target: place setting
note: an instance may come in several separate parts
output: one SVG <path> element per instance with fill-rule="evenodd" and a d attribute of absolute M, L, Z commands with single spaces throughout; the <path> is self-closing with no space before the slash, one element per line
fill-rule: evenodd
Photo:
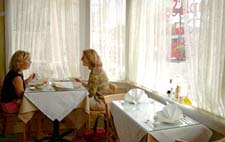
<path fill-rule="evenodd" d="M 153 118 L 154 119 L 146 119 L 144 123 L 146 124 L 154 130 L 159 130 L 164 129 L 184 127 L 186 126 L 198 124 L 198 122 L 194 120 L 193 120 L 187 116 L 183 114 L 182 110 L 175 104 L 168 104 L 164 106 L 162 110 L 156 112 Z"/>
<path fill-rule="evenodd" d="M 39 91 L 55 91 L 55 90 L 52 86 L 50 82 L 46 79 L 41 80 L 43 79 L 39 80 L 34 80 L 30 82 L 29 82 L 26 92 Z"/>
<path fill-rule="evenodd" d="M 35 80 L 33 80 L 28 84 L 26 92 L 30 92 L 43 91 L 72 91 L 76 89 L 77 90 L 82 90 L 85 88 L 83 88 L 81 83 L 80 82 L 76 82 L 72 80 L 62 80 L 46 79 L 42 79 L 38 78 Z"/>
<path fill-rule="evenodd" d="M 129 90 L 125 96 L 124 97 L 124 101 L 122 102 L 124 107 L 124 109 L 129 109 L 138 110 L 142 108 L 150 103 L 154 103 L 152 101 L 145 92 L 144 90 L 138 88 L 134 88 L 134 89 Z"/>

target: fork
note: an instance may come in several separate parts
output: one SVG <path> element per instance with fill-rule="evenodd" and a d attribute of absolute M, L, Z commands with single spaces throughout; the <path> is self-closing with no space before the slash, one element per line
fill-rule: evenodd
<path fill-rule="evenodd" d="M 189 120 L 187 120 L 187 117 L 185 115 L 180 119 L 188 125 L 193 123 Z"/>

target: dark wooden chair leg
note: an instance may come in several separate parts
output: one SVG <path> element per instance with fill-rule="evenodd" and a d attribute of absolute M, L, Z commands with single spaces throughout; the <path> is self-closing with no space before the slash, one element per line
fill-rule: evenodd
<path fill-rule="evenodd" d="M 5 137 L 6 131 L 7 118 L 3 113 L 3 117 L 2 126 L 3 126 L 2 131 L 2 136 Z"/>

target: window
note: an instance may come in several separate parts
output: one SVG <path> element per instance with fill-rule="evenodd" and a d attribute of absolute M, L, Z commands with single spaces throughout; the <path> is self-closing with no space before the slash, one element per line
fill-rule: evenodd
<path fill-rule="evenodd" d="M 225 117 L 224 81 L 224 68 L 225 64 L 224 57 L 225 50 L 224 29 L 224 1 L 178 0 L 92 0 L 86 2 L 78 0 L 47 0 L 43 1 L 33 0 L 22 0 L 15 2 L 12 0 L 6 0 L 6 46 L 8 58 L 12 55 L 15 50 L 22 49 L 30 51 L 32 55 L 33 64 L 31 72 L 38 72 L 60 79 L 81 75 L 82 66 L 80 63 L 80 59 L 83 48 L 93 48 L 97 50 L 101 57 L 103 62 L 103 67 L 108 75 L 110 80 L 122 80 L 126 79 L 135 82 L 164 94 L 168 90 L 170 79 L 172 79 L 175 86 L 177 85 L 181 86 L 181 96 L 188 95 L 194 101 L 198 101 L 195 106 L 220 116 Z M 82 24 L 90 25 L 90 30 L 86 36 L 90 36 L 90 47 L 81 47 L 83 42 L 88 42 L 85 37 L 81 37 L 82 31 Z M 84 7 L 89 7 L 90 3 L 90 16 L 83 16 L 81 12 Z M 87 17 L 88 17 L 87 23 L 82 23 L 80 20 Z"/>
<path fill-rule="evenodd" d="M 142 0 L 141 2 L 137 0 L 132 0 L 129 9 L 129 33 L 129 43 L 128 76 L 129 80 L 133 81 L 164 94 L 165 94 L 169 88 L 169 83 L 172 78 L 174 85 L 174 91 L 177 85 L 181 86 L 181 96 L 189 95 L 195 106 L 206 111 L 208 111 L 220 116 L 225 117 L 225 101 L 223 96 L 224 88 L 224 57 L 225 49 L 222 43 L 224 43 L 223 32 L 224 17 L 223 13 L 225 9 L 223 8 L 224 2 L 220 1 L 183 0 Z M 222 13 L 222 17 L 218 15 Z M 222 62 L 222 66 L 218 64 Z"/>
<path fill-rule="evenodd" d="M 112 80 L 124 80 L 126 75 L 125 74 L 125 66 L 126 68 L 125 62 L 126 58 L 125 53 L 126 53 L 125 46 L 125 27 L 126 29 L 125 22 L 126 0 L 91 0 L 90 7 L 91 7 L 90 12 L 90 26 L 91 47 L 98 51 L 102 59 L 103 63 L 103 67 L 110 78 Z"/>
<path fill-rule="evenodd" d="M 80 47 L 79 26 L 79 16 L 80 4 L 79 0 L 47 0 L 43 1 L 39 0 L 21 0 L 16 2 L 13 0 L 6 0 L 6 43 L 7 57 L 11 57 L 12 54 L 17 50 L 25 50 L 31 52 L 32 64 L 31 68 L 28 72 L 35 72 L 41 75 L 42 78 L 52 78 L 61 79 L 68 78 L 72 76 L 80 76 L 80 57 L 81 51 Z"/>

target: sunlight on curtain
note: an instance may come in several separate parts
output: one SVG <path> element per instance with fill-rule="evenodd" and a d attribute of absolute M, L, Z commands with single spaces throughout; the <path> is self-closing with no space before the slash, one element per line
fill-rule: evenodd
<path fill-rule="evenodd" d="M 171 28 L 168 21 L 170 12 L 172 8 L 172 4 L 170 1 L 160 0 L 134 0 L 130 2 L 129 21 L 128 23 L 130 23 L 129 27 L 129 55 L 128 76 L 130 81 L 136 82 L 152 89 L 165 92 L 166 86 L 169 82 L 170 74 L 168 59 L 171 41 Z"/>
<path fill-rule="evenodd" d="M 191 76 L 190 81 L 192 91 L 191 96 L 196 103 L 197 107 L 216 114 L 220 116 L 225 117 L 225 53 L 225 29 L 224 25 L 225 21 L 225 1 L 220 0 L 216 1 L 208 1 L 202 0 L 201 7 L 201 13 L 200 28 L 194 27 L 190 30 L 197 30 L 194 32 L 199 32 L 199 36 L 198 38 L 198 34 L 187 35 L 187 37 L 193 36 L 195 42 L 194 46 L 190 50 L 190 72 Z M 190 28 L 187 24 L 187 29 Z M 190 42 L 192 40 L 186 40 Z M 192 44 L 191 42 L 187 44 Z"/>
<path fill-rule="evenodd" d="M 125 5 L 126 1 L 124 0 L 90 0 L 90 43 L 91 48 L 94 48 L 100 55 L 103 63 L 103 67 L 105 70 L 110 80 L 124 80 L 125 78 L 125 56 L 125 13 L 126 9 Z"/>
<path fill-rule="evenodd" d="M 8 64 L 10 56 L 17 50 L 25 50 L 30 52 L 32 57 L 32 64 L 31 68 L 28 72 L 34 72 L 45 78 L 46 77 L 61 79 L 66 78 L 73 76 L 80 76 L 80 55 L 81 53 L 79 45 L 80 38 L 79 37 L 79 0 L 5 0 L 6 10 L 6 48 L 7 50 L 6 57 L 8 57 L 7 62 Z"/>
<path fill-rule="evenodd" d="M 129 80 L 157 91 L 166 95 L 166 92 L 169 88 L 169 79 L 175 79 L 174 86 L 181 85 L 182 96 L 188 95 L 191 99 L 194 106 L 220 116 L 225 117 L 225 53 L 225 34 L 224 28 L 225 18 L 225 1 L 204 1 L 200 4 L 201 0 L 189 0 L 181 1 L 175 0 L 170 2 L 163 0 L 134 0 L 130 2 L 129 13 L 129 57 L 128 74 Z M 178 24 L 177 23 L 177 18 L 179 19 Z M 175 89 L 173 85 L 173 92 Z"/>

